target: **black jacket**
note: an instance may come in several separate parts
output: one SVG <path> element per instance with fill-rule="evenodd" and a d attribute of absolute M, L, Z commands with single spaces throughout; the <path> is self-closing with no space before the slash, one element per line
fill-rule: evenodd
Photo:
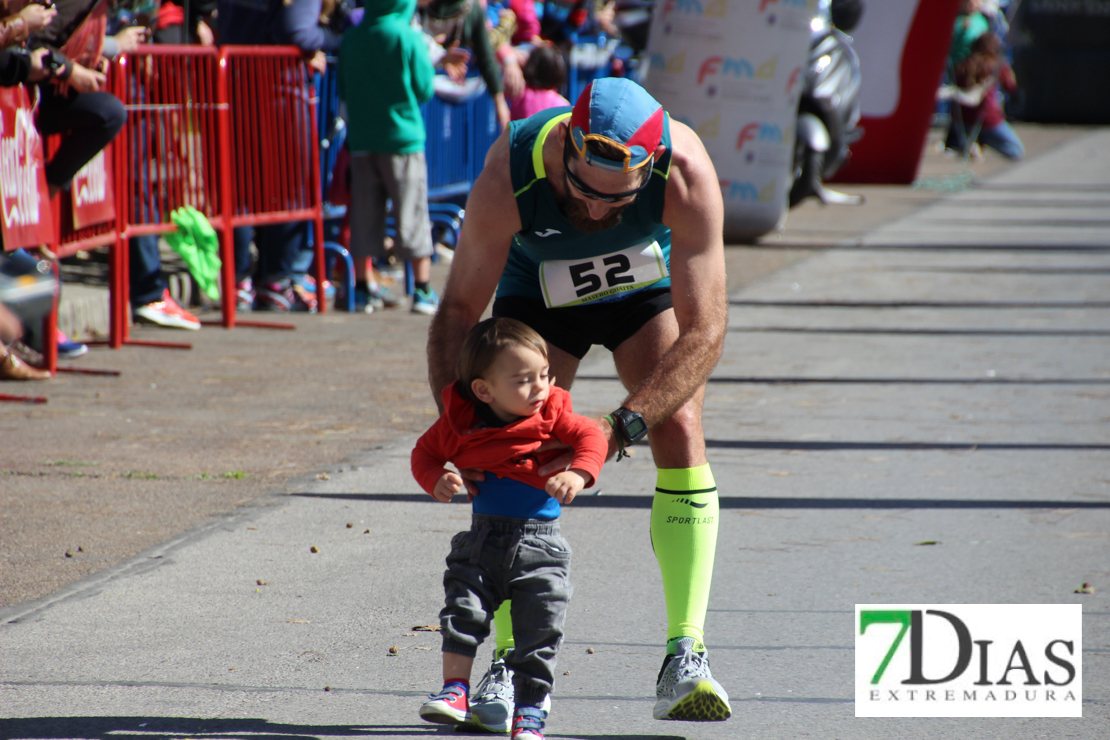
<path fill-rule="evenodd" d="M 30 57 L 22 48 L 14 47 L 0 50 L 0 86 L 11 87 L 26 81 L 31 71 Z"/>

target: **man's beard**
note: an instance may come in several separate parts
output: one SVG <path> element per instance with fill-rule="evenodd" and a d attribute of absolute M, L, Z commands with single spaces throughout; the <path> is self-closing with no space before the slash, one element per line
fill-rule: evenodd
<path fill-rule="evenodd" d="M 609 210 L 602 219 L 596 220 L 590 217 L 588 207 L 580 199 L 572 197 L 565 189 L 563 195 L 555 194 L 555 198 L 560 211 L 574 227 L 583 233 L 589 234 L 604 231 L 614 227 L 621 222 L 623 212 L 631 202 L 623 206 Z M 570 188 L 569 184 L 565 183 L 564 188 Z"/>

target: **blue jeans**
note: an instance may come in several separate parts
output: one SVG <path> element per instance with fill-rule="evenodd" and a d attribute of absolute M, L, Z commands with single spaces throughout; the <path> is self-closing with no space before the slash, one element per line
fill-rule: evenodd
<path fill-rule="evenodd" d="M 1010 125 L 1004 121 L 994 128 L 981 127 L 975 140 L 983 146 L 990 147 L 1009 159 L 1018 160 L 1022 159 L 1024 155 L 1024 147 Z M 968 133 L 960 123 L 954 119 L 950 125 L 946 141 L 946 147 L 961 152 L 966 152 L 971 142 L 968 141 Z"/>
<path fill-rule="evenodd" d="M 286 281 L 293 276 L 298 258 L 302 250 L 307 247 L 311 222 L 294 222 L 255 227 L 235 227 L 234 232 L 234 245 L 237 280 L 241 281 L 249 276 L 250 264 L 249 244 L 253 233 L 259 257 L 255 274 L 257 283 L 266 284 Z"/>
<path fill-rule="evenodd" d="M 985 127 L 980 130 L 978 140 L 981 145 L 994 149 L 1007 158 L 1018 161 L 1024 157 L 1024 148 L 1020 140 L 1009 124 L 1004 121 L 995 127 L 990 129 Z"/>
<path fill-rule="evenodd" d="M 161 300 L 164 291 L 167 287 L 167 283 L 162 273 L 157 235 L 147 235 L 129 239 L 129 272 L 130 300 L 133 307 L 143 306 Z"/>

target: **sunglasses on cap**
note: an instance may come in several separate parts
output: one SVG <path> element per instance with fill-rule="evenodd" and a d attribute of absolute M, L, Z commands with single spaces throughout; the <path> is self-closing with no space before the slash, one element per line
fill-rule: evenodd
<path fill-rule="evenodd" d="M 569 137 L 580 157 L 592 166 L 597 166 L 602 168 L 625 173 L 638 169 L 646 164 L 653 162 L 654 157 L 649 157 L 635 165 L 631 165 L 632 150 L 624 144 L 601 134 L 585 134 L 581 127 L 575 126 L 571 128 Z M 592 154 L 587 149 L 587 143 L 592 140 L 604 143 L 619 150 L 623 153 L 623 166 L 618 169 L 618 163 Z"/>
<path fill-rule="evenodd" d="M 569 167 L 570 157 L 570 147 L 565 144 L 563 156 L 564 171 L 568 182 L 579 194 L 588 199 L 601 201 L 607 203 L 613 203 L 634 197 L 644 190 L 650 182 L 652 172 L 650 165 L 655 157 L 651 157 L 645 162 L 649 164 L 648 175 L 638 188 L 620 193 L 613 194 L 600 192 L 589 186 L 576 176 Z"/>

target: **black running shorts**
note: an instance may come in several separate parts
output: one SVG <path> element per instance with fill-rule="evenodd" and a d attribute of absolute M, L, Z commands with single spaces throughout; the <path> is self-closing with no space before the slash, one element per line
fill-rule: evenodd
<path fill-rule="evenodd" d="M 517 296 L 504 296 L 496 299 L 492 310 L 493 316 L 517 319 L 534 329 L 548 342 L 581 360 L 593 344 L 600 344 L 613 351 L 654 317 L 673 307 L 670 288 L 644 289 L 627 298 L 615 301 L 552 309 L 547 308 L 542 299 Z"/>

